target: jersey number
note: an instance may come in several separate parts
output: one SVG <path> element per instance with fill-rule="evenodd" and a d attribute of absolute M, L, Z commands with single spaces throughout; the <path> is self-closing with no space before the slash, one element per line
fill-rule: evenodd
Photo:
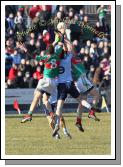
<path fill-rule="evenodd" d="M 56 59 L 52 59 L 51 62 L 51 68 L 53 69 L 57 67 Z"/>
<path fill-rule="evenodd" d="M 59 68 L 59 74 L 63 74 L 65 72 L 65 68 L 61 66 Z"/>

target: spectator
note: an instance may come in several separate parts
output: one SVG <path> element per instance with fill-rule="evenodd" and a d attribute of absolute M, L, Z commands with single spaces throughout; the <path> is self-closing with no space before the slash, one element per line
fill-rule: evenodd
<path fill-rule="evenodd" d="M 26 62 L 25 59 L 21 59 L 21 62 L 18 68 L 19 71 L 21 71 L 23 76 L 24 76 L 25 72 L 25 66 Z"/>
<path fill-rule="evenodd" d="M 90 69 L 91 61 L 92 63 L 90 56 L 89 57 L 89 52 L 86 48 L 85 52 L 84 61 L 83 63 L 85 67 L 87 70 L 87 75 Z"/>
<path fill-rule="evenodd" d="M 83 9 L 81 8 L 79 12 L 79 20 L 82 21 L 83 21 L 84 13 Z"/>
<path fill-rule="evenodd" d="M 36 88 L 36 87 L 38 83 L 37 75 L 34 73 L 33 77 L 30 79 L 29 88 Z"/>
<path fill-rule="evenodd" d="M 65 11 L 65 7 L 62 5 L 59 6 L 59 10 L 61 13 L 61 19 L 64 19 L 65 15 L 66 17 Z"/>
<path fill-rule="evenodd" d="M 32 76 L 33 72 L 33 69 L 30 63 L 30 60 L 26 60 L 25 69 L 25 73 L 27 73 L 27 77 L 29 73 L 29 76 Z"/>
<path fill-rule="evenodd" d="M 21 62 L 21 58 L 20 54 L 18 54 L 17 48 L 14 52 L 13 57 L 13 63 L 17 65 L 19 65 Z"/>
<path fill-rule="evenodd" d="M 25 85 L 24 84 L 23 75 L 21 71 L 18 71 L 17 76 L 15 80 L 15 87 L 18 88 L 24 88 Z"/>
<path fill-rule="evenodd" d="M 78 54 L 80 50 L 78 40 L 74 40 L 73 42 L 73 46 L 74 48 L 75 54 Z"/>
<path fill-rule="evenodd" d="M 40 39 L 40 51 L 46 50 L 46 43 L 42 40 L 44 39 Z"/>
<path fill-rule="evenodd" d="M 95 71 L 95 73 L 93 79 L 93 83 L 97 86 L 99 87 L 101 84 L 103 80 L 104 74 L 103 68 L 103 64 L 101 62 L 99 66 Z"/>
<path fill-rule="evenodd" d="M 96 22 L 95 30 L 99 32 L 101 32 L 102 28 L 101 30 L 100 22 Z"/>
<path fill-rule="evenodd" d="M 21 12 L 22 16 L 24 15 L 25 6 L 23 5 L 19 5 L 18 7 L 18 11 Z"/>
<path fill-rule="evenodd" d="M 48 48 L 51 43 L 50 40 L 50 35 L 48 31 L 47 30 L 43 30 L 43 41 L 46 45 L 46 48 Z"/>
<path fill-rule="evenodd" d="M 97 33 L 97 35 L 95 32 L 94 35 L 95 41 L 98 42 L 102 39 L 99 38 L 99 35 L 98 35 L 101 31 L 102 33 L 102 29 L 99 22 L 96 22 L 96 26 L 95 24 L 94 28 Z"/>
<path fill-rule="evenodd" d="M 27 46 L 28 54 L 28 58 L 31 59 L 32 59 L 34 55 L 34 52 L 36 49 L 34 38 L 33 40 L 32 38 Z"/>
<path fill-rule="evenodd" d="M 103 54 L 104 49 L 104 45 L 103 41 L 100 41 L 98 45 L 97 51 L 100 58 Z"/>
<path fill-rule="evenodd" d="M 70 24 L 71 36 L 71 41 L 75 40 L 79 40 L 81 35 L 81 28 L 78 23 L 79 19 L 79 15 L 77 14 L 75 14 L 72 22 L 74 23 Z"/>
<path fill-rule="evenodd" d="M 29 10 L 29 15 L 31 19 L 35 18 L 36 14 L 39 10 L 38 6 L 36 5 L 34 5 L 30 7 Z"/>
<path fill-rule="evenodd" d="M 91 41 L 89 40 L 86 41 L 86 46 L 85 47 L 90 50 L 91 45 Z"/>
<path fill-rule="evenodd" d="M 8 79 L 6 84 L 6 88 L 15 88 L 15 82 L 11 81 L 13 80 Z"/>
<path fill-rule="evenodd" d="M 10 39 L 10 37 L 6 42 L 6 49 L 9 54 L 13 54 L 14 52 L 14 46 L 13 48 L 12 43 Z"/>
<path fill-rule="evenodd" d="M 16 77 L 17 77 L 17 70 L 18 72 L 17 65 L 16 64 L 12 64 L 12 67 L 11 67 L 9 72 L 8 79 L 10 82 L 8 83 L 12 83 L 10 85 L 14 84 L 12 85 L 14 85 Z"/>
<path fill-rule="evenodd" d="M 28 35 L 30 36 L 27 36 L 26 41 L 29 43 L 30 40 L 35 40 L 33 41 L 37 40 L 35 38 L 35 34 L 36 33 L 32 32 Z"/>
<path fill-rule="evenodd" d="M 36 70 L 37 71 L 33 73 L 33 79 L 35 74 L 36 75 L 38 80 L 41 80 L 39 79 L 43 78 L 43 74 L 41 72 L 41 67 L 39 65 Z"/>
<path fill-rule="evenodd" d="M 5 55 L 5 76 L 7 77 L 9 73 L 10 68 L 12 67 L 13 59 L 11 55 L 11 54 L 8 53 L 7 49 L 4 51 L 6 52 Z"/>
<path fill-rule="evenodd" d="M 99 5 L 101 6 L 97 9 L 97 13 L 99 16 L 99 21 L 101 28 L 102 26 L 102 31 L 105 32 L 105 25 L 106 13 L 108 10 L 109 9 L 105 9 L 104 6 L 105 5 Z"/>
<path fill-rule="evenodd" d="M 95 68 L 94 65 L 91 65 L 90 68 L 88 75 L 88 77 L 92 82 L 94 77 L 95 72 Z"/>
<path fill-rule="evenodd" d="M 102 55 L 103 58 L 109 58 L 110 54 L 109 56 L 109 51 L 108 47 L 104 47 Z"/>
<path fill-rule="evenodd" d="M 99 63 L 99 58 L 98 60 L 99 56 L 97 51 L 97 47 L 96 43 L 91 43 L 90 54 L 91 59 L 91 63 L 95 65 L 95 67 L 98 67 Z"/>
<path fill-rule="evenodd" d="M 34 52 L 34 56 L 39 55 L 41 51 L 41 44 L 39 40 L 37 40 L 35 46 L 36 46 L 36 50 Z"/>
<path fill-rule="evenodd" d="M 82 61 L 83 61 L 85 54 L 85 50 L 86 49 L 82 48 L 80 50 L 79 56 Z"/>
<path fill-rule="evenodd" d="M 91 43 L 90 52 L 90 56 L 92 53 L 95 57 L 96 58 L 100 57 L 99 56 L 97 52 L 97 48 L 96 50 L 97 46 L 95 43 Z"/>
<path fill-rule="evenodd" d="M 40 13 L 40 17 L 39 15 L 41 21 L 43 21 L 43 24 L 39 25 L 41 26 L 41 31 L 40 29 L 41 33 L 42 33 L 44 29 L 47 29 L 47 24 L 46 24 L 51 17 L 51 10 L 47 10 L 47 6 L 46 5 L 42 5 L 42 9 Z"/>
<path fill-rule="evenodd" d="M 30 83 L 31 79 L 31 76 L 29 72 L 27 71 L 25 74 L 23 80 L 24 78 L 24 86 L 25 88 L 29 88 Z"/>
<path fill-rule="evenodd" d="M 83 19 L 83 27 L 82 32 L 83 30 L 82 35 L 83 44 L 84 42 L 85 44 L 87 40 L 93 40 L 94 34 L 91 30 L 91 29 L 87 27 L 93 27 L 89 24 L 88 17 L 86 14 Z"/>
<path fill-rule="evenodd" d="M 15 25 L 15 27 L 16 31 L 20 32 L 24 31 L 24 27 L 25 28 L 23 23 L 23 19 L 22 15 L 20 11 L 18 11 L 17 14 L 17 16 L 16 16 L 14 21 Z"/>
<path fill-rule="evenodd" d="M 57 30 L 57 26 L 59 22 L 62 22 L 62 13 L 59 11 L 58 11 L 55 18 L 54 19 L 54 29 Z"/>
<path fill-rule="evenodd" d="M 8 29 L 5 35 L 6 36 L 6 40 L 7 39 L 13 38 L 15 40 L 14 30 L 12 29 Z"/>
<path fill-rule="evenodd" d="M 10 13 L 8 19 L 7 17 L 8 27 L 10 29 L 14 29 L 15 28 L 14 21 L 14 17 L 13 13 Z"/>

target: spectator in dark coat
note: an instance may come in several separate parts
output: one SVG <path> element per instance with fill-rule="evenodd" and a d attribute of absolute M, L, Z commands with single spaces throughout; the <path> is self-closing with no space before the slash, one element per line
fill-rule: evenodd
<path fill-rule="evenodd" d="M 25 69 L 25 73 L 29 73 L 29 74 L 31 77 L 33 73 L 33 69 L 30 63 L 30 60 L 26 60 Z"/>
<path fill-rule="evenodd" d="M 10 68 L 12 67 L 13 59 L 11 55 L 11 54 L 8 53 L 6 49 L 5 60 L 5 76 L 7 77 L 9 73 Z"/>
<path fill-rule="evenodd" d="M 100 64 L 98 68 L 96 70 L 93 78 L 93 82 L 96 86 L 100 86 L 100 85 L 102 81 L 104 76 L 103 65 L 104 64 Z"/>
<path fill-rule="evenodd" d="M 25 85 L 24 84 L 23 76 L 21 71 L 18 71 L 17 76 L 15 80 L 15 87 L 18 88 L 24 88 Z"/>
<path fill-rule="evenodd" d="M 28 58 L 31 59 L 33 58 L 35 50 L 36 50 L 36 48 L 34 38 L 33 40 L 32 38 L 27 46 L 28 54 Z"/>

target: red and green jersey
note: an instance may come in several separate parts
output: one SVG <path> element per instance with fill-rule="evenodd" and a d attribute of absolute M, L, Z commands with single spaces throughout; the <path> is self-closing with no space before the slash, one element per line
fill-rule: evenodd
<path fill-rule="evenodd" d="M 73 57 L 72 60 L 72 76 L 74 81 L 77 81 L 80 77 L 81 75 L 86 73 L 85 67 L 84 66 L 80 58 L 76 57 Z"/>
<path fill-rule="evenodd" d="M 49 78 L 54 78 L 58 76 L 59 75 L 59 71 L 60 57 L 62 50 L 62 48 L 60 48 L 55 54 L 51 54 L 51 55 L 46 54 L 45 56 L 41 57 L 42 56 L 37 56 L 36 59 L 38 61 L 42 61 L 44 64 L 44 71 L 43 73 L 44 77 Z"/>

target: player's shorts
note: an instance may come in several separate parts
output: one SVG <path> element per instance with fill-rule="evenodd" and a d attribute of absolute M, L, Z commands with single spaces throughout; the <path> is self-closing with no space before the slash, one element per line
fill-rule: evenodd
<path fill-rule="evenodd" d="M 44 79 L 40 79 L 36 88 L 36 90 L 40 91 L 41 93 L 45 93 L 50 95 L 52 92 L 57 86 L 57 79 L 52 78 L 54 79 L 50 78 L 42 78 Z"/>
<path fill-rule="evenodd" d="M 51 93 L 51 95 L 48 101 L 49 101 L 50 104 L 56 103 L 57 101 L 57 87 L 54 87 Z"/>
<path fill-rule="evenodd" d="M 91 82 L 86 76 L 87 75 L 83 75 L 77 80 L 79 81 L 75 82 L 75 85 L 78 91 L 82 94 L 87 93 L 94 88 L 94 86 Z"/>
<path fill-rule="evenodd" d="M 58 89 L 58 100 L 65 100 L 67 98 L 67 94 L 70 94 L 73 98 L 77 98 L 81 95 L 80 94 L 74 84 L 74 82 L 70 82 L 68 83 L 59 83 L 57 89 L 58 87 L 57 91 Z"/>

